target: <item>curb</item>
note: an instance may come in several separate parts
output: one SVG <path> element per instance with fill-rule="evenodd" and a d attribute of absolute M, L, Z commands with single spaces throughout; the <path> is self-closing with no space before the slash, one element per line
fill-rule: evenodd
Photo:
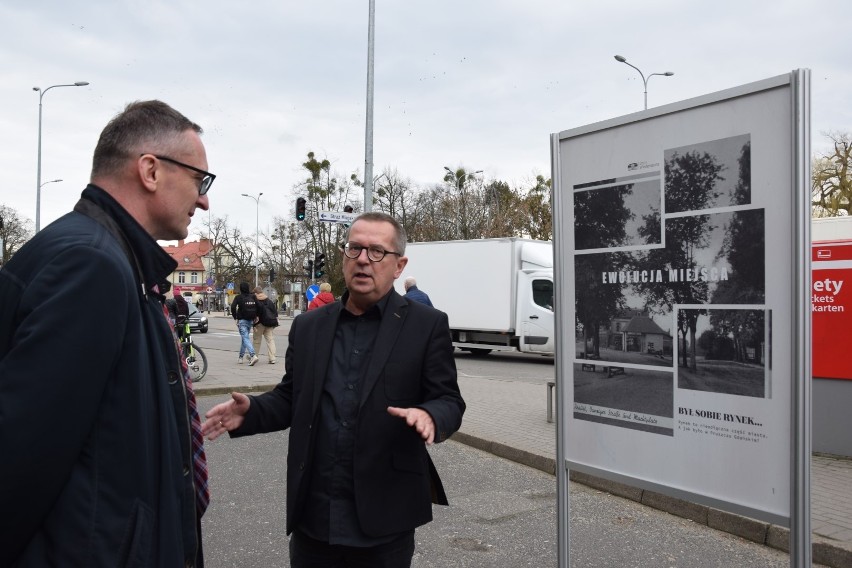
<path fill-rule="evenodd" d="M 252 393 L 266 392 L 272 390 L 276 385 L 272 384 L 270 385 L 260 385 L 231 387 L 225 387 L 193 388 L 194 392 L 196 396 L 209 396 L 228 395 L 233 392 Z"/>
<path fill-rule="evenodd" d="M 639 503 L 745 539 L 749 541 L 789 553 L 789 529 L 784 527 L 687 501 L 575 471 L 569 471 L 569 479 L 573 482 Z M 449 439 L 552 475 L 556 475 L 556 460 L 494 441 L 457 431 Z M 812 534 L 812 562 L 834 568 L 847 568 L 852 566 L 852 547 Z M 275 384 L 240 387 L 216 387 L 195 389 L 196 396 L 207 396 L 226 395 L 234 391 L 249 393 L 265 392 L 273 389 Z"/>

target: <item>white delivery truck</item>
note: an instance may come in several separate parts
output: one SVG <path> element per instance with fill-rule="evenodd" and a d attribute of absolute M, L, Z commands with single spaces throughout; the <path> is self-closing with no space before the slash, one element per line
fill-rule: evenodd
<path fill-rule="evenodd" d="M 418 288 L 427 294 L 436 308 L 447 313 L 455 347 L 485 356 L 493 350 L 525 352 L 554 355 L 553 268 L 552 242 L 513 238 L 497 238 L 473 240 L 407 243 L 405 255 L 410 260 L 396 284 L 397 292 L 404 294 L 404 279 L 410 275 L 416 279 Z"/>

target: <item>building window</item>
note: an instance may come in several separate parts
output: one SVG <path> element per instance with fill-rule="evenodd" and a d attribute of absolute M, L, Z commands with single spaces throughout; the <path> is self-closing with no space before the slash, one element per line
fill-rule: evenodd
<path fill-rule="evenodd" d="M 199 276 L 198 272 L 192 272 L 191 275 L 191 284 L 198 284 L 199 282 Z"/>
<path fill-rule="evenodd" d="M 178 272 L 178 283 L 182 284 L 186 283 L 186 273 L 181 271 L 182 272 Z"/>

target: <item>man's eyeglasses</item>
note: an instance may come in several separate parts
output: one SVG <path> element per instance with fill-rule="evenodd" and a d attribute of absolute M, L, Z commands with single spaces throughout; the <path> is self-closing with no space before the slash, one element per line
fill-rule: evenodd
<path fill-rule="evenodd" d="M 350 242 L 347 242 L 343 247 L 343 251 L 346 257 L 352 259 L 356 259 L 360 257 L 362 251 L 366 250 L 368 259 L 372 262 L 380 262 L 387 254 L 391 254 L 401 256 L 401 253 L 387 250 L 379 246 L 375 245 L 365 246 Z"/>
<path fill-rule="evenodd" d="M 198 188 L 199 195 L 205 195 L 209 189 L 216 177 L 216 175 L 196 167 L 184 163 L 169 157 L 160 155 L 152 154 L 156 158 L 163 161 L 169 162 L 193 171 L 202 175 Z"/>

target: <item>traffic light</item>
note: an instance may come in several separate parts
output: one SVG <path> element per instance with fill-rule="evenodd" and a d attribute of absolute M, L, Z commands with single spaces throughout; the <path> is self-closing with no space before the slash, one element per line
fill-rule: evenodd
<path fill-rule="evenodd" d="M 313 260 L 314 276 L 315 278 L 319 278 L 323 276 L 325 272 L 321 269 L 325 266 L 325 253 L 316 253 L 314 261 Z"/>
<path fill-rule="evenodd" d="M 305 274 L 308 278 L 312 279 L 313 277 L 313 269 L 314 261 L 309 259 L 303 267 L 306 271 Z"/>
<path fill-rule="evenodd" d="M 270 283 L 275 281 L 275 277 L 276 275 L 274 267 L 269 269 L 269 281 Z"/>
<path fill-rule="evenodd" d="M 302 197 L 298 197 L 296 201 L 296 221 L 304 221 L 306 217 L 306 199 Z"/>

